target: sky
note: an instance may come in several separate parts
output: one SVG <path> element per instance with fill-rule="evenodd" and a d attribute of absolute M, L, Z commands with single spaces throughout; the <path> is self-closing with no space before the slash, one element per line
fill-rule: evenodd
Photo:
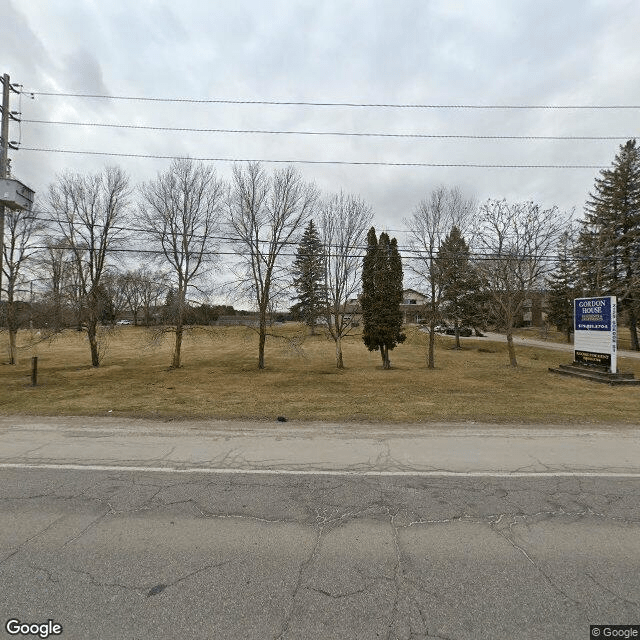
<path fill-rule="evenodd" d="M 27 150 L 45 149 L 206 158 L 394 163 L 609 166 L 622 142 L 639 134 L 640 109 L 462 109 L 230 104 L 102 99 L 37 95 L 43 93 L 82 93 L 145 98 L 373 104 L 488 105 L 640 105 L 640 3 L 633 0 L 233 0 L 165 2 L 150 0 L 0 0 L 0 71 L 25 88 L 22 96 L 12 95 L 11 109 L 21 111 L 22 124 L 12 124 L 10 139 L 19 141 L 21 149 L 11 152 L 13 175 L 42 195 L 60 172 L 95 172 L 109 164 L 121 164 L 135 184 L 150 180 L 170 165 L 167 159 L 112 157 Z M 439 185 L 458 186 L 481 202 L 489 198 L 533 201 L 579 215 L 599 169 L 424 167 L 334 164 L 298 164 L 301 175 L 327 193 L 342 191 L 359 195 L 373 207 L 377 227 L 400 231 L 420 201 Z M 614 136 L 620 140 L 536 140 L 445 138 L 417 138 L 169 131 L 50 124 L 54 121 L 180 128 L 479 136 Z M 214 166 L 221 177 L 230 177 L 232 164 L 218 160 Z"/>

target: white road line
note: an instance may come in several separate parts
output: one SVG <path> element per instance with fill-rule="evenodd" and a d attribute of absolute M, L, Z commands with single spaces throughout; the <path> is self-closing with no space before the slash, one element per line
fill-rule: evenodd
<path fill-rule="evenodd" d="M 222 468 L 213 468 L 195 467 L 191 468 L 101 465 L 56 464 L 0 463 L 0 469 L 32 469 L 57 470 L 102 471 L 150 472 L 192 474 L 243 475 L 340 476 L 421 477 L 487 477 L 510 478 L 582 477 L 631 478 L 640 478 L 640 472 L 611 472 L 594 470 L 584 471 L 543 471 L 539 472 L 505 471 L 442 471 L 438 470 L 428 471 L 324 470 L 258 469 Z"/>

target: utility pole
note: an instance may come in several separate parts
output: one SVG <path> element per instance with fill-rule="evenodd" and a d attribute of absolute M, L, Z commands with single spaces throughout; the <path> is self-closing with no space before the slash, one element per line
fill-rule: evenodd
<path fill-rule="evenodd" d="M 10 111 L 10 91 L 18 92 L 18 90 L 12 87 L 10 83 L 10 75 L 4 74 L 1 80 L 3 87 L 0 136 L 0 179 L 8 178 L 10 173 L 9 166 L 8 152 L 9 148 L 16 149 L 18 147 L 9 142 L 9 120 L 19 120 Z M 2 297 L 2 285 L 3 269 L 4 247 L 4 227 L 5 205 L 0 204 L 0 302 Z"/>
<path fill-rule="evenodd" d="M 3 82 L 2 116 L 1 125 L 0 172 L 0 178 L 6 178 L 7 174 L 9 139 L 9 109 L 10 79 L 8 74 L 4 74 L 2 82 Z M 3 268 L 4 246 L 4 223 L 5 209 L 4 205 L 0 205 L 0 304 L 2 299 L 2 286 Z"/>

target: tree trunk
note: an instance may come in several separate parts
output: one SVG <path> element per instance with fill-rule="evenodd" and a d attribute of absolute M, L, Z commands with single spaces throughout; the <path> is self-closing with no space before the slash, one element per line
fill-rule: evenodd
<path fill-rule="evenodd" d="M 83 308 L 82 303 L 80 303 L 77 310 L 77 329 L 78 333 L 83 331 Z"/>
<path fill-rule="evenodd" d="M 567 329 L 566 333 L 567 337 L 567 344 L 570 344 L 571 342 L 571 335 L 572 331 L 570 326 L 568 326 Z"/>
<path fill-rule="evenodd" d="M 427 365 L 430 370 L 435 368 L 434 356 L 435 340 L 435 318 L 432 317 L 429 328 L 429 337 L 428 352 Z"/>
<path fill-rule="evenodd" d="M 631 350 L 638 351 L 640 350 L 637 328 L 637 320 L 635 311 L 632 306 L 629 309 L 629 322 L 630 338 L 631 344 L 630 346 Z"/>
<path fill-rule="evenodd" d="M 391 368 L 389 356 L 389 350 L 387 345 L 380 345 L 380 350 L 382 361 L 383 369 L 389 369 Z"/>
<path fill-rule="evenodd" d="M 460 340 L 460 328 L 458 323 L 456 322 L 454 326 L 455 328 L 455 347 L 456 351 L 461 349 Z"/>
<path fill-rule="evenodd" d="M 9 328 L 9 350 L 8 357 L 9 355 L 9 360 L 8 364 L 13 365 L 17 364 L 17 345 L 16 347 L 17 330 Z"/>
<path fill-rule="evenodd" d="M 341 337 L 339 336 L 335 339 L 336 345 L 336 365 L 337 369 L 344 369 L 342 349 L 341 342 Z"/>
<path fill-rule="evenodd" d="M 517 367 L 517 363 L 515 350 L 513 342 L 513 337 L 512 328 L 509 322 L 507 328 L 507 332 L 506 332 L 508 351 L 510 366 Z"/>
<path fill-rule="evenodd" d="M 60 300 L 60 295 L 56 293 L 54 294 L 53 315 L 53 324 L 54 330 L 58 330 L 63 328 L 62 306 Z"/>
<path fill-rule="evenodd" d="M 265 349 L 267 325 L 267 308 L 265 304 L 265 307 L 259 310 L 259 346 L 258 369 L 262 371 L 265 367 Z"/>
<path fill-rule="evenodd" d="M 176 318 L 175 343 L 171 368 L 176 369 L 181 368 L 181 350 L 184 327 L 184 322 L 186 301 L 185 297 L 186 293 L 181 280 L 180 282 L 176 296 Z"/>
<path fill-rule="evenodd" d="M 265 360 L 264 356 L 266 339 L 266 328 L 261 320 L 259 328 L 259 348 L 258 365 L 258 369 L 263 370 L 265 367 Z"/>
<path fill-rule="evenodd" d="M 183 335 L 183 327 L 182 322 L 179 321 L 176 327 L 175 334 L 175 342 L 173 355 L 171 368 L 175 369 L 180 368 L 181 364 L 181 347 Z"/>
<path fill-rule="evenodd" d="M 100 361 L 97 337 L 97 318 L 90 318 L 87 323 L 87 332 L 90 345 L 91 357 L 93 367 L 100 367 Z"/>
<path fill-rule="evenodd" d="M 17 356 L 16 344 L 17 328 L 15 304 L 13 300 L 13 295 L 11 292 L 6 304 L 7 316 L 6 321 L 9 335 L 8 364 L 12 365 L 16 364 Z"/>

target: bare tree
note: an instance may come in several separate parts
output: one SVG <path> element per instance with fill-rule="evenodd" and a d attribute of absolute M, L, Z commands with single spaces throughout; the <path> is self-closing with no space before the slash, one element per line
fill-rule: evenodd
<path fill-rule="evenodd" d="M 114 269 L 108 269 L 103 276 L 101 286 L 101 291 L 103 303 L 102 318 L 103 323 L 114 324 L 127 305 L 127 300 L 123 283 L 124 274 L 119 272 Z"/>
<path fill-rule="evenodd" d="M 34 246 L 34 237 L 40 234 L 44 226 L 27 210 L 16 210 L 5 208 L 5 234 L 3 248 L 3 288 L 6 293 L 6 322 L 9 336 L 8 353 L 8 363 L 14 365 L 17 361 L 17 333 L 23 319 L 18 311 L 18 299 L 20 288 L 24 283 L 27 268 L 34 265 L 34 260 L 37 250 Z"/>
<path fill-rule="evenodd" d="M 119 275 L 117 282 L 119 293 L 122 297 L 122 309 L 126 308 L 131 314 L 134 320 L 134 326 L 138 326 L 138 318 L 142 302 L 142 294 L 138 274 L 138 270 L 129 270 Z"/>
<path fill-rule="evenodd" d="M 141 297 L 141 301 L 144 325 L 148 327 L 151 321 L 151 310 L 158 307 L 162 298 L 166 295 L 169 288 L 169 277 L 167 272 L 152 272 L 145 268 L 141 268 L 137 273 L 137 280 Z"/>
<path fill-rule="evenodd" d="M 360 270 L 363 262 L 360 253 L 373 218 L 373 212 L 367 204 L 357 197 L 340 193 L 330 198 L 322 204 L 320 215 L 320 232 L 324 250 L 324 267 L 326 290 L 326 319 L 329 332 L 335 343 L 336 353 L 336 365 L 339 370 L 344 368 L 342 348 L 342 339 L 350 333 L 354 326 L 352 309 L 348 309 L 349 300 L 354 297 L 360 285 Z"/>
<path fill-rule="evenodd" d="M 486 282 L 493 301 L 494 313 L 501 325 L 505 328 L 510 366 L 517 367 L 517 362 L 513 340 L 514 325 L 522 310 L 525 299 L 530 298 L 533 291 L 544 286 L 544 277 L 552 267 L 551 258 L 564 224 L 556 207 L 544 210 L 532 202 L 509 203 L 505 200 L 488 200 L 480 209 L 475 236 L 477 244 L 484 254 L 478 261 L 478 267 Z"/>
<path fill-rule="evenodd" d="M 178 369 L 181 365 L 181 350 L 188 289 L 196 285 L 215 258 L 214 250 L 215 236 L 219 229 L 220 219 L 225 193 L 225 184 L 218 179 L 214 170 L 190 159 L 173 160 L 167 171 L 158 175 L 156 179 L 142 186 L 141 216 L 147 232 L 165 261 L 170 265 L 175 287 L 175 313 L 174 322 L 175 342 L 171 366 Z"/>
<path fill-rule="evenodd" d="M 475 199 L 466 197 L 458 187 L 449 188 L 441 186 L 433 190 L 429 196 L 420 203 L 409 220 L 404 220 L 409 232 L 409 244 L 414 254 L 414 259 L 408 262 L 408 270 L 413 272 L 414 277 L 428 287 L 429 299 L 425 310 L 429 323 L 429 340 L 427 360 L 427 366 L 431 369 L 435 368 L 435 327 L 441 319 L 441 306 L 443 291 L 443 284 L 439 267 L 438 254 L 440 246 L 454 225 L 463 232 L 467 228 L 476 207 Z"/>
<path fill-rule="evenodd" d="M 123 299 L 123 307 L 127 308 L 134 320 L 134 326 L 138 326 L 141 311 L 143 314 L 143 321 L 148 327 L 150 319 L 150 308 L 157 305 L 160 299 L 166 292 L 167 273 L 154 273 L 146 268 L 142 267 L 137 269 L 127 271 L 119 276 L 119 285 Z"/>
<path fill-rule="evenodd" d="M 69 289 L 73 279 L 73 265 L 71 261 L 71 254 L 64 240 L 48 237 L 45 241 L 45 247 L 40 256 L 38 264 L 38 271 L 44 283 L 43 310 L 46 315 L 46 324 L 48 331 L 55 333 L 63 329 L 67 321 L 67 313 L 70 293 Z"/>
<path fill-rule="evenodd" d="M 237 284 L 254 299 L 257 307 L 259 340 L 258 369 L 264 369 L 264 352 L 266 340 L 269 308 L 280 292 L 289 282 L 283 263 L 283 248 L 296 244 L 303 227 L 311 215 L 317 199 L 315 186 L 304 182 L 292 167 L 287 167 L 267 176 L 259 163 L 248 163 L 243 167 L 235 165 L 229 200 L 228 225 L 235 253 L 238 257 Z"/>
<path fill-rule="evenodd" d="M 130 191 L 128 178 L 120 167 L 108 167 L 101 172 L 91 175 L 66 173 L 59 176 L 56 183 L 50 185 L 48 199 L 60 233 L 60 238 L 71 253 L 77 286 L 80 327 L 86 329 L 90 346 L 92 365 L 98 368 L 102 352 L 99 348 L 97 330 L 102 303 L 101 280 L 115 244 L 122 236 L 122 230 L 116 225 L 125 218 L 129 203 Z"/>

